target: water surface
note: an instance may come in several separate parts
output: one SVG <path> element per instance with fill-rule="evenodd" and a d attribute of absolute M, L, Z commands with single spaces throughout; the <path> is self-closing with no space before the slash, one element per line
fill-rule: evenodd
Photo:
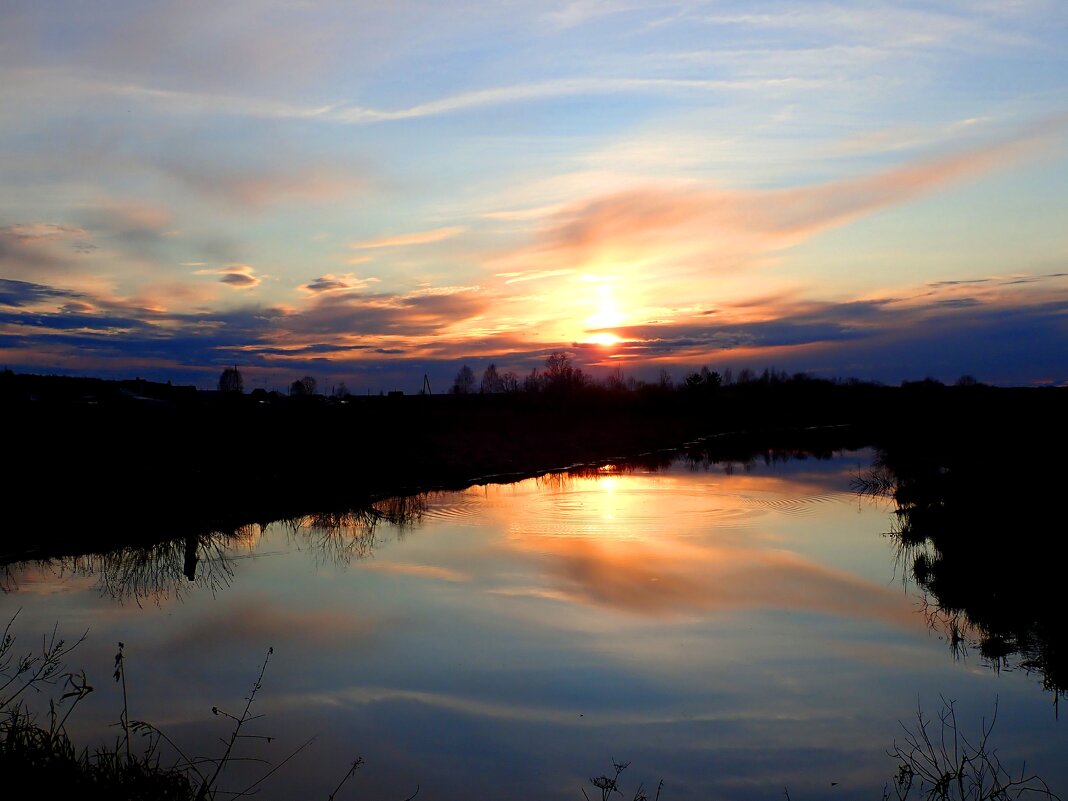
<path fill-rule="evenodd" d="M 892 505 L 851 492 L 850 481 L 871 463 L 871 453 L 697 470 L 682 461 L 657 472 L 604 469 L 408 499 L 372 518 L 321 517 L 248 528 L 232 539 L 196 542 L 195 583 L 187 580 L 189 550 L 180 542 L 142 555 L 12 568 L 0 612 L 22 608 L 17 627 L 26 642 L 58 623 L 64 635 L 90 634 L 72 660 L 98 689 L 73 718 L 72 734 L 80 741 L 115 737 L 120 697 L 110 678 L 115 643 L 125 642 L 131 717 L 153 721 L 190 754 L 215 754 L 227 726 L 210 712 L 214 705 L 238 712 L 269 646 L 274 649 L 255 708 L 265 715 L 253 728 L 273 741 L 244 743 L 244 754 L 279 761 L 310 737 L 316 741 L 269 780 L 260 798 L 327 797 L 357 754 L 366 762 L 339 797 L 407 798 L 419 784 L 421 798 L 582 798 L 581 787 L 617 760 L 629 760 L 625 788 L 665 781 L 662 799 L 729 798 L 844 798 L 878 799 L 895 766 L 885 753 L 919 706 L 934 715 L 943 698 L 954 699 L 966 727 L 999 709 L 994 741 L 1010 767 L 1024 760 L 1056 788 L 1068 788 L 1068 770 L 1060 764 L 1068 739 L 1038 678 L 1003 662 L 995 671 L 974 650 L 953 653 L 919 591 L 904 581 L 892 538 Z M 237 791 L 264 767 L 235 763 L 222 786 Z"/>

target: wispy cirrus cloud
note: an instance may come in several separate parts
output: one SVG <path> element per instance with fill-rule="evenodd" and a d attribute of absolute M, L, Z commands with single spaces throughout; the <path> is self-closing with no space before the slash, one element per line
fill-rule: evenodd
<path fill-rule="evenodd" d="M 450 226 L 427 230 L 351 243 L 351 247 L 355 249 L 370 249 L 387 248 L 431 244 L 455 237 L 465 232 L 466 228 L 459 226 Z"/>
<path fill-rule="evenodd" d="M 822 2 L 799 6 L 792 4 L 773 6 L 770 10 L 731 12 L 716 11 L 701 18 L 704 22 L 719 26 L 737 26 L 768 32 L 791 30 L 827 38 L 842 39 L 902 47 L 920 47 L 928 49 L 940 44 L 958 47 L 1026 46 L 1034 42 L 1025 32 L 1005 23 L 1027 17 L 1016 12 L 1009 3 L 979 9 L 977 13 L 955 12 L 949 9 L 921 8 L 892 3 L 876 3 L 861 6 L 831 2 Z"/>
<path fill-rule="evenodd" d="M 805 78 L 787 74 L 732 79 L 643 76 L 583 76 L 495 86 L 449 94 L 424 102 L 397 108 L 375 107 L 343 100 L 327 104 L 307 105 L 265 97 L 253 97 L 164 88 L 135 83 L 115 83 L 100 79 L 91 80 L 74 73 L 24 71 L 24 81 L 34 81 L 50 87 L 60 83 L 70 95 L 95 95 L 144 104 L 158 113 L 172 115 L 245 117 L 285 120 L 304 120 L 343 124 L 370 124 L 429 118 L 479 109 L 537 101 L 584 96 L 641 95 L 650 96 L 684 93 L 706 94 L 798 90 L 815 90 L 827 85 L 824 79 Z"/>
<path fill-rule="evenodd" d="M 704 272 L 741 263 L 796 244 L 824 230 L 907 201 L 1011 163 L 1039 151 L 1044 146 L 1063 137 L 1068 120 L 1063 116 L 1047 118 L 1010 138 L 912 162 L 870 175 L 786 189 L 721 189 L 693 183 L 649 184 L 605 195 L 593 196 L 551 209 L 537 227 L 533 242 L 491 262 L 509 282 L 554 272 L 563 264 L 575 269 L 606 264 L 640 265 L 671 264 L 675 271 Z"/>
<path fill-rule="evenodd" d="M 330 168 L 314 165 L 293 167 L 286 169 L 264 164 L 243 166 L 211 164 L 200 160 L 188 159 L 164 159 L 157 164 L 160 170 L 186 188 L 205 198 L 239 208 L 257 210 L 270 205 L 286 202 L 317 202 L 334 201 L 365 190 L 368 184 L 364 177 L 334 166 Z"/>

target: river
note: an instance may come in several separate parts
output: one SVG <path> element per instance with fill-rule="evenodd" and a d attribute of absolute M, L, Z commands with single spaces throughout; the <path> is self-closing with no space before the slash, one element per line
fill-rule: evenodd
<path fill-rule="evenodd" d="M 112 674 L 117 643 L 124 643 L 129 716 L 152 722 L 188 755 L 218 755 L 231 727 L 212 707 L 238 714 L 271 648 L 247 733 L 273 738 L 240 740 L 236 754 L 278 764 L 309 739 L 313 741 L 262 783 L 260 799 L 328 798 L 357 755 L 364 761 L 337 798 L 406 799 L 419 787 L 419 798 L 572 799 L 600 796 L 588 780 L 629 761 L 618 781 L 628 800 L 639 784 L 666 801 L 692 799 L 879 798 L 897 766 L 887 753 L 921 711 L 933 720 L 951 700 L 963 732 L 973 739 L 997 709 L 991 740 L 1006 767 L 1039 772 L 1055 790 L 1068 791 L 1068 733 L 1040 676 L 1007 658 L 991 663 L 965 635 L 952 642 L 948 623 L 913 580 L 893 536 L 893 502 L 856 493 L 850 484 L 873 460 L 868 450 L 816 458 L 697 465 L 681 459 L 657 470 L 609 466 L 397 501 L 360 515 L 307 517 L 137 552 L 9 566 L 0 607 L 27 648 L 55 626 L 68 640 L 89 633 L 67 661 L 95 686 L 67 726 L 77 743 L 115 742 L 123 695 Z M 267 763 L 234 761 L 219 786 L 237 792 L 271 768 Z M 164 763 L 176 758 L 168 745 L 160 744 Z"/>

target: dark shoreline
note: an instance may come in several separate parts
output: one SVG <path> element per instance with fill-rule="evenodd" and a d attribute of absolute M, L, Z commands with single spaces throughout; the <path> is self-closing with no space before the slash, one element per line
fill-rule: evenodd
<path fill-rule="evenodd" d="M 161 384 L 7 376 L 0 397 L 9 443 L 2 470 L 7 503 L 0 531 L 0 564 L 155 542 L 321 512 L 355 509 L 386 497 L 490 483 L 505 483 L 577 466 L 618 461 L 664 460 L 687 446 L 712 461 L 743 461 L 776 449 L 824 453 L 867 446 L 924 449 L 940 462 L 1043 461 L 1060 476 L 1060 452 L 1068 440 L 1068 389 L 944 386 L 930 381 L 897 387 L 803 379 L 699 389 L 612 391 L 592 385 L 575 391 L 454 396 L 291 398 L 205 393 Z"/>

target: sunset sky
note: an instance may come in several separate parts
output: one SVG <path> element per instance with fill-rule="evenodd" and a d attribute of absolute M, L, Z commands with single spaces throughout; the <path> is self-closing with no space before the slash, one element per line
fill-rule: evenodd
<path fill-rule="evenodd" d="M 1060 0 L 944 0 L 940 2 L 525 2 L 316 2 L 312 0 L 5 2 L 0 12 L 0 365 L 19 371 L 154 378 L 211 387 L 223 366 L 237 363 L 251 387 L 281 388 L 304 374 L 363 390 L 418 389 L 425 372 L 443 390 L 461 364 L 527 373 L 552 350 L 565 349 L 590 373 L 651 377 L 664 367 L 678 379 L 695 367 L 801 370 L 827 377 L 954 380 L 964 373 L 998 384 L 1068 383 L 1068 5 Z"/>

